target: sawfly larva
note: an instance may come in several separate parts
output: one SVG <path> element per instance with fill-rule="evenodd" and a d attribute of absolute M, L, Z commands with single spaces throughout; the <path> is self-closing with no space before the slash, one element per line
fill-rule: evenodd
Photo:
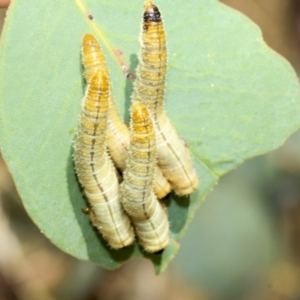
<path fill-rule="evenodd" d="M 120 117 L 113 98 L 112 92 L 110 90 L 109 104 L 109 108 L 107 140 L 107 145 L 111 156 L 117 167 L 121 169 L 124 169 L 127 156 L 128 147 L 129 143 L 129 139 L 128 128 Z M 84 67 L 84 76 L 87 82 L 89 82 L 95 73 L 99 70 L 103 71 L 109 79 L 109 73 L 108 68 L 106 63 L 106 59 L 99 44 L 94 36 L 90 34 L 85 34 L 82 40 L 82 63 Z"/>
<path fill-rule="evenodd" d="M 147 252 L 153 253 L 161 251 L 168 245 L 169 239 L 169 225 L 166 212 L 162 205 L 157 199 L 153 191 L 153 186 L 154 172 L 156 164 L 156 145 L 155 134 L 152 121 L 147 108 L 139 102 L 135 102 L 132 106 L 130 129 L 130 142 L 129 155 L 126 163 L 126 167 L 124 173 L 124 179 L 121 188 L 121 201 L 125 210 L 129 216 L 134 227 L 140 243 Z"/>
<path fill-rule="evenodd" d="M 129 219 L 122 207 L 120 201 L 120 190 L 115 168 L 107 152 L 106 142 L 107 120 L 109 105 L 109 81 L 106 73 L 102 71 L 97 71 L 93 77 L 89 80 L 83 102 L 83 107 L 77 134 L 74 145 L 74 156 L 75 168 L 79 181 L 83 188 L 86 197 L 91 205 L 90 217 L 93 224 L 100 231 L 104 238 L 112 248 L 118 249 L 130 245 L 134 240 L 134 232 Z"/>
<path fill-rule="evenodd" d="M 142 26 L 142 31 L 140 40 L 141 48 L 138 58 L 138 64 L 136 72 L 136 78 L 134 82 L 134 89 L 132 98 L 133 102 L 139 101 L 145 105 L 150 111 L 154 124 L 156 135 L 158 164 L 164 175 L 169 181 L 176 194 L 180 195 L 187 195 L 193 192 L 198 186 L 198 179 L 194 168 L 189 150 L 179 137 L 171 124 L 164 111 L 163 102 L 165 87 L 165 81 L 167 66 L 167 60 L 166 37 L 159 9 L 150 0 L 146 0 Z"/>

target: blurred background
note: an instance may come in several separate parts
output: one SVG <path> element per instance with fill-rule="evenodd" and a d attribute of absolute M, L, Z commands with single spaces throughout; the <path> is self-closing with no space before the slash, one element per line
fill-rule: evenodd
<path fill-rule="evenodd" d="M 26 214 L 4 162 L 0 159 L 0 300 L 51 300 L 55 299 L 90 300 L 104 299 L 109 300 L 197 300 L 219 299 L 258 300 L 300 300 L 300 132 L 297 132 L 279 149 L 269 154 L 248 161 L 236 170 L 223 177 L 198 211 L 186 234 L 180 241 L 181 247 L 179 253 L 164 274 L 155 277 L 153 267 L 150 262 L 144 259 L 130 261 L 116 271 L 107 271 L 91 263 L 77 260 L 59 250 L 44 237 Z M 222 2 L 240 11 L 254 21 L 262 30 L 264 39 L 268 45 L 287 59 L 298 73 L 300 69 L 300 0 L 222 0 Z M 4 21 L 6 9 L 2 7 L 0 19 Z M 0 7 L 8 5 L 0 2 Z"/>

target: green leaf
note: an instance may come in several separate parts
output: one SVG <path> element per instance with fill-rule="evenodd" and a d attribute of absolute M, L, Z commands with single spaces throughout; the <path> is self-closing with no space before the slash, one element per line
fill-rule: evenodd
<path fill-rule="evenodd" d="M 189 197 L 181 198 L 171 195 L 167 201 L 171 231 L 171 243 L 161 256 L 144 254 L 137 244 L 124 250 L 114 251 L 110 250 L 90 224 L 88 218 L 80 211 L 86 204 L 74 173 L 72 158 L 72 144 L 81 107 L 81 101 L 85 87 L 80 60 L 80 45 L 83 34 L 87 32 L 95 34 L 104 48 L 109 65 L 115 98 L 122 115 L 128 122 L 128 111 L 132 82 L 125 78 L 120 65 L 113 53 L 113 48 L 121 49 L 126 63 L 134 70 L 137 62 L 136 55 L 139 48 L 138 38 L 143 10 L 143 1 L 115 1 L 77 0 L 71 1 L 15 0 L 10 7 L 1 42 L 0 115 L 1 151 L 15 181 L 19 193 L 30 216 L 45 235 L 58 247 L 76 257 L 93 261 L 109 269 L 115 268 L 129 258 L 141 256 L 149 257 L 154 263 L 157 272 L 163 271 L 174 256 L 178 248 L 176 241 L 184 232 L 204 197 L 212 188 L 220 176 L 235 168 L 246 159 L 272 150 L 281 145 L 288 136 L 300 126 L 299 86 L 295 74 L 287 62 L 264 45 L 259 29 L 242 15 L 212 0 L 165 1 L 157 1 L 164 18 L 168 41 L 169 61 L 166 95 L 166 109 L 171 122 L 190 147 L 200 181 L 200 188 Z M 89 14 L 93 16 L 93 21 L 88 18 Z"/>

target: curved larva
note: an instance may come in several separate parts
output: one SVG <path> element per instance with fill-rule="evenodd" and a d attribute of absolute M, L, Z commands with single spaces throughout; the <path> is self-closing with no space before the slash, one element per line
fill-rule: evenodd
<path fill-rule="evenodd" d="M 107 76 L 104 72 L 98 71 L 89 82 L 83 101 L 83 108 L 77 134 L 74 145 L 74 153 L 75 169 L 86 196 L 91 205 L 91 213 L 90 215 L 93 225 L 97 227 L 112 248 L 122 248 L 132 243 L 134 239 L 134 233 L 128 217 L 122 207 L 120 201 L 120 193 L 118 180 L 116 175 L 116 171 L 107 152 L 106 145 L 106 140 L 109 90 L 109 84 Z"/>
<path fill-rule="evenodd" d="M 169 181 L 176 194 L 181 195 L 187 195 L 193 192 L 198 186 L 198 180 L 197 175 L 194 169 L 190 153 L 188 149 L 178 136 L 175 130 L 169 121 L 163 109 L 163 104 L 167 59 L 166 38 L 160 13 L 157 6 L 153 5 L 151 1 L 147 0 L 145 4 L 145 10 L 143 19 L 141 39 L 140 38 L 141 48 L 138 59 L 139 61 L 136 73 L 136 77 L 132 99 L 134 101 L 139 101 L 148 107 L 154 122 L 156 134 L 158 164 L 164 175 Z"/>
<path fill-rule="evenodd" d="M 110 107 L 108 121 L 108 130 L 107 143 L 110 155 L 117 167 L 121 170 L 125 170 L 125 162 L 128 156 L 129 142 L 129 130 L 120 117 L 113 98 L 112 94 L 110 93 L 109 103 Z M 84 75 L 88 83 L 97 70 L 103 70 L 109 78 L 109 73 L 105 57 L 99 44 L 94 36 L 90 34 L 85 34 L 82 41 L 82 61 L 84 68 Z M 170 192 L 171 188 L 169 183 L 157 166 L 155 173 L 156 174 L 154 188 L 155 193 L 159 199 L 163 198 Z"/>
<path fill-rule="evenodd" d="M 140 243 L 147 252 L 157 252 L 164 249 L 168 245 L 169 239 L 169 225 L 166 212 L 161 203 L 158 201 L 153 192 L 153 180 L 156 163 L 156 147 L 155 134 L 152 121 L 147 108 L 138 102 L 132 105 L 130 132 L 131 130 L 129 155 L 124 173 L 124 180 L 121 186 L 121 201 L 125 210 L 129 216 L 135 228 Z"/>

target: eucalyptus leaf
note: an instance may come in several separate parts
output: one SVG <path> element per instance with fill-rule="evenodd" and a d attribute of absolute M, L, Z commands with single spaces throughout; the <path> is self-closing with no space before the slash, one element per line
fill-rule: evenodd
<path fill-rule="evenodd" d="M 295 74 L 287 62 L 265 45 L 260 30 L 247 18 L 214 0 L 157 1 L 164 19 L 168 43 L 168 70 L 165 107 L 171 122 L 190 148 L 200 181 L 199 189 L 190 196 L 181 198 L 172 195 L 166 200 L 171 230 L 171 243 L 161 255 L 145 254 L 137 244 L 120 251 L 111 250 L 92 227 L 87 216 L 80 210 L 87 205 L 74 172 L 72 157 L 72 145 L 81 108 L 81 102 L 85 86 L 80 58 L 81 39 L 84 33 L 92 33 L 97 37 L 107 57 L 115 98 L 121 114 L 127 123 L 132 82 L 123 75 L 121 57 L 131 71 L 136 68 L 140 29 L 143 10 L 143 1 L 131 0 L 124 1 L 68 0 L 14 0 L 10 6 L 1 41 L 0 56 L 0 126 L 1 152 L 9 168 L 25 207 L 31 217 L 40 229 L 53 243 L 64 251 L 78 258 L 92 261 L 110 269 L 116 268 L 130 258 L 144 256 L 152 260 L 158 273 L 163 271 L 178 250 L 178 238 L 184 233 L 196 210 L 217 181 L 220 176 L 235 168 L 245 160 L 272 150 L 280 146 L 288 136 L 300 126 L 299 84 Z M 116 49 L 120 49 L 124 55 L 116 57 Z"/>

